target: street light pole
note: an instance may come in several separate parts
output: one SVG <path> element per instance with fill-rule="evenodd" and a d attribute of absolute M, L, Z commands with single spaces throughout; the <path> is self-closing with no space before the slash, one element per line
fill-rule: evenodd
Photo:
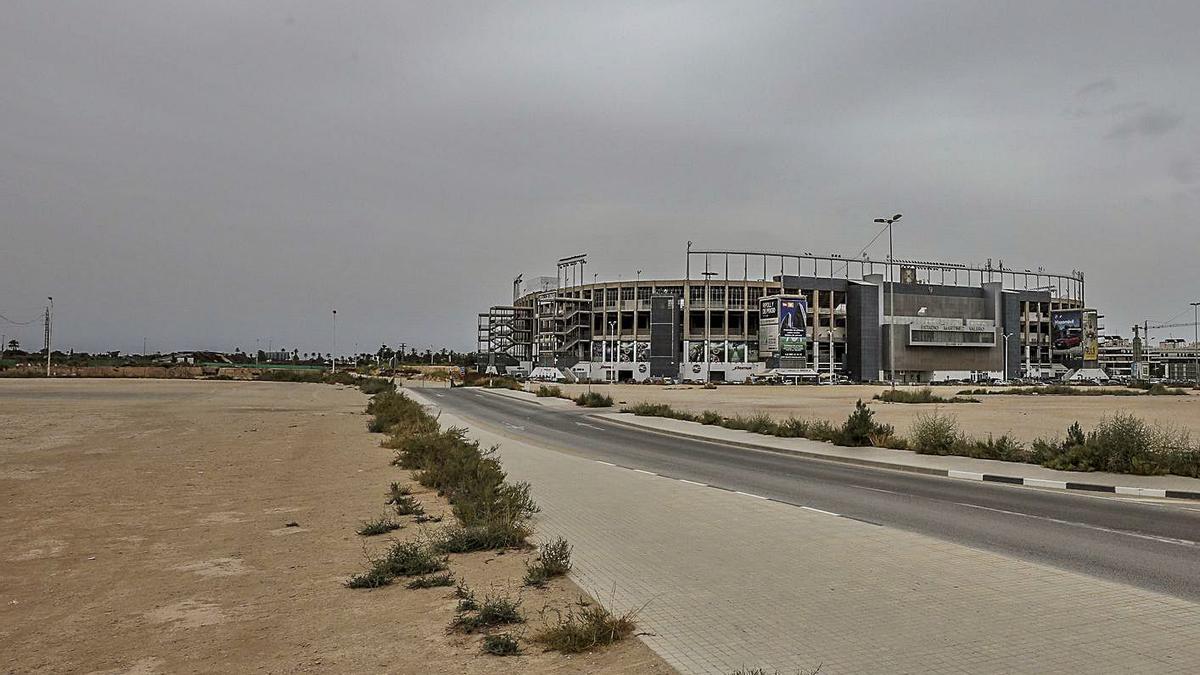
<path fill-rule="evenodd" d="M 46 316 L 46 375 L 48 379 L 51 375 L 52 333 L 53 307 L 53 298 L 48 296 L 48 304 Z"/>
<path fill-rule="evenodd" d="M 1194 339 L 1193 348 L 1195 360 L 1195 376 L 1196 386 L 1200 389 L 1200 302 L 1190 302 L 1194 310 Z"/>
<path fill-rule="evenodd" d="M 897 213 L 890 218 L 876 218 L 874 222 L 887 225 L 889 242 L 888 272 L 889 294 L 889 309 L 888 313 L 889 335 L 888 345 L 889 367 L 889 375 L 892 389 L 895 390 L 895 355 L 894 342 L 895 338 L 894 289 L 895 283 L 893 271 L 894 259 L 893 236 L 892 227 L 894 223 L 902 218 L 902 214 Z"/>
<path fill-rule="evenodd" d="M 336 374 L 336 318 L 337 316 L 336 309 L 332 309 L 332 321 L 331 344 L 331 374 Z"/>
<path fill-rule="evenodd" d="M 1009 380 L 1008 373 L 1008 347 L 1007 347 L 1009 339 L 1015 335 L 1015 333 L 1010 333 L 1006 334 L 1003 334 L 1004 354 L 1003 380 L 1007 381 Z"/>

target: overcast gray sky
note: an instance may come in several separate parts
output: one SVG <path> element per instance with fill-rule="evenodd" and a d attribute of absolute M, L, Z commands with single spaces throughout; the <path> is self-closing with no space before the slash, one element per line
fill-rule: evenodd
<path fill-rule="evenodd" d="M 1089 301 L 1105 315 L 1108 332 L 1128 333 L 1133 321 L 1170 319 L 1200 297 L 1200 38 L 1200 4 L 1193 2 L 486 2 L 74 2 L 6 0 L 0 39 L 0 314 L 19 322 L 37 315 L 46 295 L 55 295 L 57 344 L 86 350 L 159 348 L 254 349 L 256 338 L 305 351 L 328 351 L 330 307 L 338 308 L 340 347 L 374 349 L 381 342 L 473 348 L 475 312 L 508 299 L 514 274 L 553 274 L 556 258 L 585 251 L 602 277 L 680 274 L 686 239 L 698 245 L 855 253 L 875 234 L 874 216 L 900 211 L 896 255 L 1086 271 Z M 0 324 L 0 330 L 40 348 L 41 327 Z"/>

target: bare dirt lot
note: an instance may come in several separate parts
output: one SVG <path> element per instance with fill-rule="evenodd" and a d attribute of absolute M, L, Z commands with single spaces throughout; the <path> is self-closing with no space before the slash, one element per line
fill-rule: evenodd
<path fill-rule="evenodd" d="M 396 672 L 400 673 L 571 672 L 671 672 L 639 639 L 598 653 L 568 657 L 526 646 L 526 656 L 504 658 L 481 655 L 478 638 L 445 634 L 455 603 L 449 589 L 407 590 L 401 584 L 370 591 L 348 591 L 341 582 L 364 567 L 364 540 L 353 532 L 359 522 L 384 511 L 383 494 L 389 480 L 407 481 L 407 474 L 387 465 L 391 456 L 365 428 L 365 396 L 353 389 L 313 384 L 123 380 L 0 380 L 0 665 L 2 672 Z M 553 580 L 546 591 L 519 588 L 529 551 L 451 556 L 451 570 L 482 594 L 494 589 L 520 593 L 530 632 L 539 625 L 538 610 L 575 601 L 581 591 L 567 579 Z M 414 492 L 432 513 L 446 507 L 413 483 Z M 416 536 L 422 527 L 409 521 L 397 537 Z M 365 542 L 373 550 L 387 543 L 379 536 Z"/>
<path fill-rule="evenodd" d="M 917 413 L 937 409 L 954 414 L 965 433 L 983 437 L 1006 434 L 1027 441 L 1040 437 L 1062 437 L 1069 425 L 1077 420 L 1086 431 L 1107 415 L 1120 411 L 1136 415 L 1144 419 L 1187 429 L 1194 440 L 1200 438 L 1200 398 L 1195 391 L 1186 396 L 1030 396 L 1006 395 L 979 396 L 981 403 L 942 404 L 905 404 L 870 401 L 872 396 L 885 390 L 886 386 L 851 385 L 839 386 L 772 386 L 726 385 L 708 390 L 698 386 L 610 385 L 592 385 L 594 390 L 610 394 L 616 401 L 629 403 L 646 402 L 666 403 L 680 409 L 696 412 L 715 410 L 725 415 L 765 413 L 781 418 L 791 415 L 812 419 L 825 419 L 839 424 L 845 420 L 858 399 L 870 402 L 879 420 L 893 425 L 900 434 L 906 433 Z M 947 398 L 966 388 L 961 386 L 933 387 L 934 392 Z M 584 385 L 563 386 L 564 392 L 574 396 L 587 389 Z"/>

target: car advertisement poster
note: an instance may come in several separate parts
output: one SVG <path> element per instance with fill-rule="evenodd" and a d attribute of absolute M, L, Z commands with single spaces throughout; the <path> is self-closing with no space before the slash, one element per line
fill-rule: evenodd
<path fill-rule="evenodd" d="M 1078 367 L 1083 359 L 1083 311 L 1078 309 L 1052 311 L 1051 316 L 1051 353 L 1054 361 L 1070 367 Z"/>

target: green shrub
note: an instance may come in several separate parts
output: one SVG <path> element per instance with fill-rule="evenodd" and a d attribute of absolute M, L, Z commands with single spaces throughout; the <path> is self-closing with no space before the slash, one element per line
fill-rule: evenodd
<path fill-rule="evenodd" d="M 526 586 L 542 587 L 549 579 L 567 574 L 571 568 L 571 558 L 572 548 L 564 538 L 560 537 L 541 546 L 540 554 L 533 564 L 527 564 L 524 582 Z"/>
<path fill-rule="evenodd" d="M 431 548 L 416 542 L 393 542 L 391 548 L 385 553 L 384 557 L 373 561 L 374 567 L 394 577 L 401 576 L 417 576 L 442 571 L 447 568 L 447 559 L 439 554 Z"/>
<path fill-rule="evenodd" d="M 563 393 L 561 388 L 557 386 L 552 386 L 540 385 L 535 393 L 537 397 L 562 397 Z"/>
<path fill-rule="evenodd" d="M 710 410 L 705 410 L 696 417 L 694 421 L 698 421 L 702 424 L 709 425 L 720 425 L 724 418 L 720 413 Z"/>
<path fill-rule="evenodd" d="M 400 435 L 419 434 L 438 431 L 437 419 L 425 412 L 422 406 L 399 392 L 392 390 L 375 394 L 368 404 L 366 412 L 373 417 L 368 423 L 368 429 L 374 433 L 386 433 L 391 432 Z"/>
<path fill-rule="evenodd" d="M 807 420 L 791 416 L 777 424 L 775 431 L 776 436 L 787 438 L 807 438 L 809 434 L 810 424 Z"/>
<path fill-rule="evenodd" d="M 840 429 L 826 420 L 815 420 L 808 423 L 806 438 L 817 441 L 826 442 L 826 441 L 836 443 L 840 435 Z"/>
<path fill-rule="evenodd" d="M 697 421 L 697 417 L 694 415 L 685 411 L 676 410 L 667 404 L 642 402 L 629 406 L 625 406 L 620 411 L 626 413 L 631 413 L 638 416 L 662 417 L 687 421 Z M 714 422 L 718 424 L 721 422 Z"/>
<path fill-rule="evenodd" d="M 372 566 L 365 572 L 352 576 L 349 580 L 345 582 L 345 586 L 352 589 L 369 588 L 376 588 L 388 585 L 391 583 L 394 577 L 376 566 Z"/>
<path fill-rule="evenodd" d="M 409 589 L 422 589 L 438 587 L 446 587 L 455 585 L 455 579 L 452 573 L 444 572 L 446 573 L 423 576 L 412 580 L 405 586 Z"/>
<path fill-rule="evenodd" d="M 598 392 L 588 392 L 578 395 L 574 400 L 577 406 L 593 408 L 610 407 L 613 405 L 613 400 L 610 396 L 602 394 Z"/>
<path fill-rule="evenodd" d="M 405 515 L 422 516 L 426 514 L 422 504 L 414 497 L 410 495 L 398 496 L 392 503 L 397 515 Z"/>
<path fill-rule="evenodd" d="M 634 611 L 616 617 L 606 609 L 598 605 L 592 605 L 582 598 L 576 607 L 568 608 L 565 612 L 554 610 L 555 618 L 533 636 L 533 640 L 548 649 L 568 654 L 585 652 L 595 648 L 610 645 L 631 636 L 635 630 Z"/>
<path fill-rule="evenodd" d="M 871 435 L 891 436 L 895 430 L 889 425 L 874 422 L 874 411 L 860 400 L 856 402 L 855 411 L 851 413 L 841 429 L 837 441 L 839 445 L 857 447 L 871 444 Z"/>
<path fill-rule="evenodd" d="M 435 549 L 445 553 L 463 553 L 517 547 L 521 546 L 531 533 L 529 528 L 522 526 L 512 526 L 500 522 L 492 524 L 467 527 L 458 526 L 445 528 L 434 540 Z"/>
<path fill-rule="evenodd" d="M 372 520 L 364 521 L 356 531 L 360 536 L 375 536 L 385 534 L 401 528 L 402 526 L 386 515 L 382 515 Z"/>
<path fill-rule="evenodd" d="M 777 429 L 777 425 L 771 417 L 765 413 L 755 413 L 757 414 L 747 416 L 739 414 L 732 417 L 727 417 L 720 423 L 722 427 L 732 429 L 767 435 L 775 435 Z"/>
<path fill-rule="evenodd" d="M 499 633 L 501 634 L 488 635 L 484 636 L 481 645 L 484 652 L 492 655 L 503 656 L 519 655 L 521 653 L 518 641 L 516 637 L 509 633 Z"/>
<path fill-rule="evenodd" d="M 978 399 L 962 397 L 957 395 L 951 398 L 944 397 L 934 394 L 930 387 L 924 387 L 914 391 L 898 389 L 893 389 L 874 395 L 873 399 L 885 402 L 900 403 L 980 403 Z"/>
<path fill-rule="evenodd" d="M 961 436 L 958 430 L 957 419 L 952 415 L 945 414 L 935 409 L 932 413 L 918 413 L 912 425 L 908 439 L 910 448 L 921 454 L 934 454 L 941 455 L 954 454 L 953 450 L 960 440 Z"/>
<path fill-rule="evenodd" d="M 468 633 L 497 626 L 523 623 L 525 619 L 520 612 L 520 600 L 511 598 L 508 594 L 498 594 L 496 595 L 486 595 L 483 601 L 479 603 L 477 609 L 458 613 L 454 618 L 449 626 L 450 630 Z"/>
<path fill-rule="evenodd" d="M 454 592 L 454 597 L 460 599 L 457 604 L 456 613 L 462 614 L 463 613 L 473 611 L 478 609 L 478 603 L 474 591 L 463 583 L 459 583 Z"/>

